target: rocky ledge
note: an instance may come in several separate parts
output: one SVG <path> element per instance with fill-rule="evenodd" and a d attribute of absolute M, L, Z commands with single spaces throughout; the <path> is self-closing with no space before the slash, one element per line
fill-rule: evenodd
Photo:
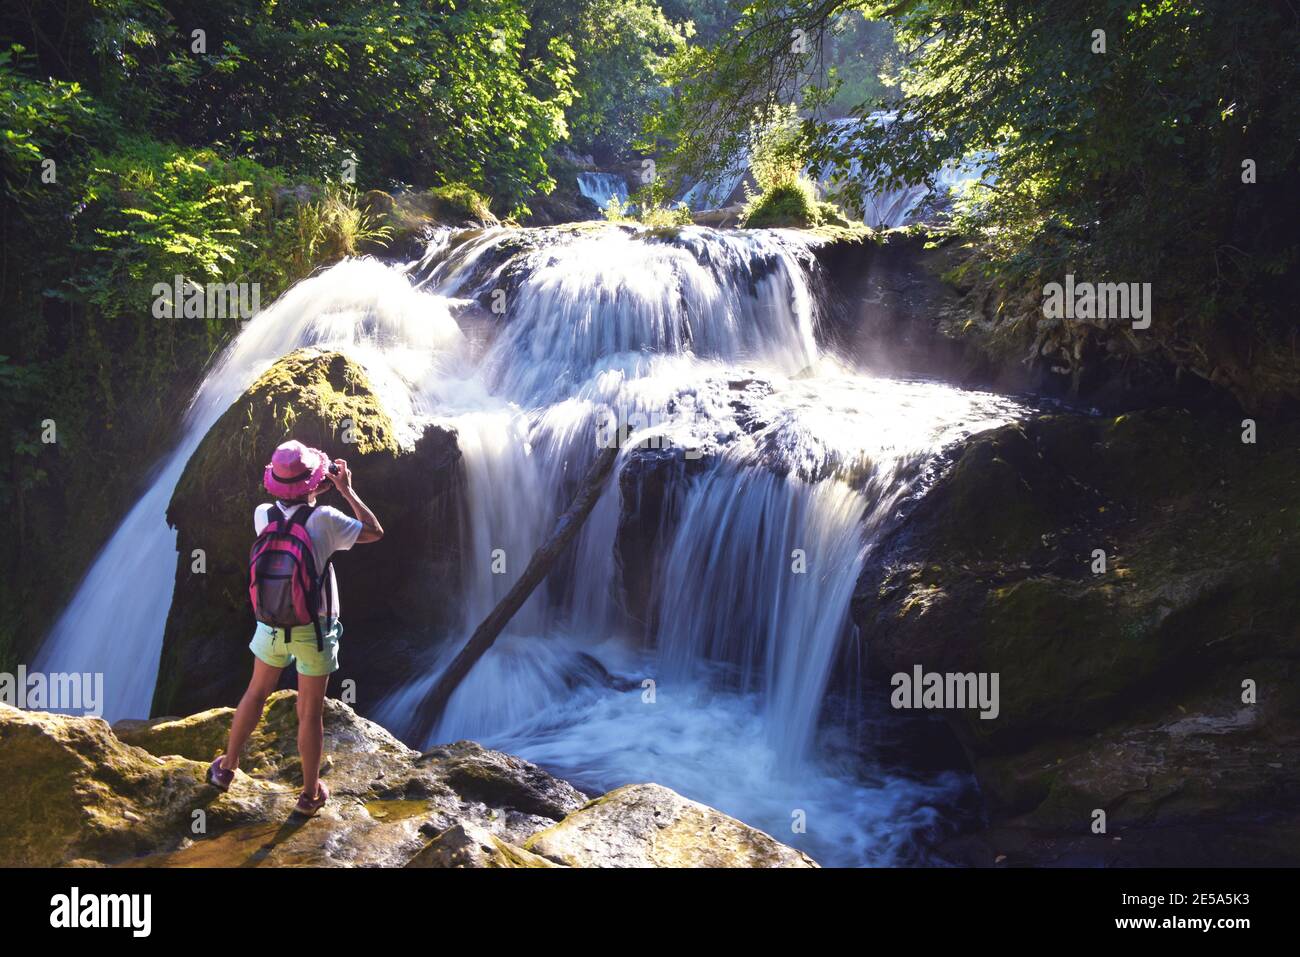
<path fill-rule="evenodd" d="M 628 785 L 594 800 L 526 761 L 464 741 L 419 753 L 335 699 L 326 700 L 324 779 L 332 789 L 332 801 L 315 819 L 303 820 L 290 814 L 302 781 L 296 745 L 295 693 L 273 694 L 230 790 L 223 794 L 204 782 L 207 764 L 223 748 L 233 710 L 214 709 L 187 717 L 120 722 L 111 728 L 103 719 L 24 711 L 0 704 L 0 866 L 130 866 L 691 867 L 816 867 L 809 857 L 726 815 L 653 784 Z"/>

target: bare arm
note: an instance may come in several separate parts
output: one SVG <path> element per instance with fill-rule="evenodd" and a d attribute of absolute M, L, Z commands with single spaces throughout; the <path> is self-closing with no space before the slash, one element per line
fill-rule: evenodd
<path fill-rule="evenodd" d="M 352 477 L 345 460 L 337 459 L 333 462 L 338 468 L 337 473 L 329 473 L 328 477 L 348 504 L 356 518 L 361 522 L 363 527 L 356 540 L 358 544 L 378 541 L 383 537 L 384 531 L 377 518 L 365 503 L 361 500 L 352 487 Z"/>

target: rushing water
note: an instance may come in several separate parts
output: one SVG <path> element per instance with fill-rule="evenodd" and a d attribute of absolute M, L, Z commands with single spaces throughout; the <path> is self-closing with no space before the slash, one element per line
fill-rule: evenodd
<path fill-rule="evenodd" d="M 579 193 L 592 202 L 598 209 L 603 210 L 607 207 L 611 199 L 616 198 L 623 204 L 628 200 L 628 189 L 626 179 L 619 174 L 604 172 L 581 172 L 576 177 Z"/>
<path fill-rule="evenodd" d="M 875 710 L 846 726 L 825 716 L 831 677 L 850 631 L 849 597 L 873 541 L 930 459 L 952 441 L 1020 414 L 1014 402 L 933 382 L 886 379 L 860 373 L 823 349 L 817 270 L 802 239 L 779 231 L 726 232 L 690 227 L 671 240 L 610 225 L 599 229 L 436 234 L 424 259 L 401 268 L 367 260 L 346 262 L 297 286 L 249 324 L 205 380 L 187 414 L 182 441 L 104 550 L 47 641 L 38 665 L 45 669 L 106 672 L 110 718 L 147 713 L 174 573 L 175 539 L 161 515 L 185 461 L 221 411 L 273 361 L 301 344 L 341 349 L 362 362 L 407 442 L 434 420 L 456 428 L 467 477 L 464 628 L 429 650 L 427 662 L 372 715 L 398 734 L 406 733 L 444 662 L 505 592 L 544 538 L 597 448 L 596 437 L 612 415 L 633 424 L 617 468 L 645 466 L 637 441 L 673 451 L 654 544 L 620 541 L 620 513 L 634 507 L 611 481 L 566 562 L 531 599 L 454 695 L 429 741 L 470 737 L 533 760 L 591 792 L 651 779 L 733 814 L 830 863 L 889 864 L 919 860 L 919 847 L 967 783 L 955 775 L 923 777 L 878 765 L 861 747 L 862 726 L 889 719 Z M 633 564 L 650 583 L 642 607 L 633 608 L 619 575 Z M 120 574 L 124 555 L 137 558 L 126 589 Z M 119 637 L 105 643 L 99 623 L 112 619 Z M 506 556 L 506 574 L 493 574 L 493 553 Z M 791 821 L 803 812 L 808 833 L 791 833 Z"/>
<path fill-rule="evenodd" d="M 861 189 L 862 167 L 856 159 L 841 173 L 833 173 L 830 168 L 805 168 L 804 173 L 815 182 L 820 193 L 850 215 L 877 229 L 897 228 L 921 221 L 927 202 L 947 203 L 976 181 L 993 182 L 993 174 L 987 170 L 988 156 L 980 155 L 958 162 L 945 163 L 924 181 L 881 188 Z M 695 211 L 717 208 L 737 199 L 737 190 L 749 171 L 751 156 L 742 153 L 724 170 L 699 180 L 682 194 L 678 201 Z M 870 114 L 866 119 L 847 118 L 830 121 L 831 136 L 840 150 L 846 150 L 862 126 L 886 126 L 894 121 L 896 114 L 882 111 Z"/>

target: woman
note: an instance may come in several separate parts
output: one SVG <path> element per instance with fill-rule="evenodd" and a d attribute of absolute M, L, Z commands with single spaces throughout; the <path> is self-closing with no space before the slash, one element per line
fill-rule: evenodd
<path fill-rule="evenodd" d="M 312 817 L 328 802 L 329 789 L 318 779 L 323 746 L 323 703 L 330 675 L 338 669 L 338 646 L 341 633 L 337 580 L 331 563 L 319 591 L 319 631 L 315 623 L 279 629 L 259 621 L 250 645 L 254 658 L 252 679 L 235 712 L 225 754 L 215 759 L 209 769 L 208 782 L 222 791 L 228 790 L 239 765 L 239 754 L 260 719 L 267 698 L 276 687 L 282 669 L 295 662 L 298 674 L 298 746 L 302 764 L 303 789 L 294 811 Z M 324 569 L 334 552 L 350 549 L 354 544 L 378 541 L 384 533 L 376 517 L 353 491 L 351 474 L 344 459 L 336 459 L 332 464 L 324 453 L 293 440 L 280 444 L 264 472 L 264 485 L 277 499 L 254 510 L 254 528 L 259 536 L 272 519 L 272 509 L 288 521 L 303 507 L 309 510 L 303 526 L 309 538 L 315 570 Z M 355 518 L 329 506 L 315 506 L 321 486 L 327 480 L 342 494 Z"/>

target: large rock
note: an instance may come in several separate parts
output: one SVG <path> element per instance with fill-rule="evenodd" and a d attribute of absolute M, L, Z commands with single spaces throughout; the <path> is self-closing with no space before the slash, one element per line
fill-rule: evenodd
<path fill-rule="evenodd" d="M 187 832 L 191 810 L 205 805 L 209 788 L 203 784 L 204 767 L 180 757 L 159 758 L 119 741 L 104 720 L 22 711 L 0 703 L 0 867 L 45 866 L 88 859 L 96 861 L 123 859 L 178 840 Z"/>
<path fill-rule="evenodd" d="M 615 866 L 637 859 L 666 866 L 701 861 L 756 866 L 802 859 L 802 855 L 721 814 L 654 787 L 629 805 L 623 790 L 609 797 L 624 812 L 602 815 L 595 839 L 587 796 L 525 761 L 463 741 L 420 754 L 336 700 L 326 699 L 323 775 L 333 799 L 316 818 L 306 821 L 290 816 L 301 785 L 301 764 L 296 747 L 295 693 L 279 691 L 270 698 L 229 791 L 224 795 L 204 782 L 208 763 L 224 746 L 233 710 L 215 709 L 184 718 L 123 721 L 112 730 L 104 720 L 24 711 L 0 704 L 0 866 L 107 865 L 152 866 L 313 866 L 552 867 L 559 863 L 524 846 L 530 838 L 583 808 L 583 847 L 577 866 Z M 676 821 L 664 834 L 646 826 L 647 817 L 660 810 Z"/>
<path fill-rule="evenodd" d="M 365 701 L 376 701 L 393 677 L 382 669 L 387 664 L 400 669 L 408 640 L 418 643 L 457 621 L 457 575 L 463 475 L 455 432 L 431 426 L 410 450 L 398 446 L 393 427 L 360 366 L 342 354 L 303 348 L 279 360 L 214 424 L 189 461 L 168 507 L 167 520 L 177 529 L 178 559 L 173 601 L 168 617 L 152 714 L 185 713 L 236 700 L 249 675 L 248 643 L 254 624 L 247 594 L 247 556 L 253 541 L 252 510 L 270 498 L 261 485 L 263 469 L 276 445 L 292 437 L 349 461 L 357 490 L 386 528 L 384 540 L 336 556 L 346 634 L 339 678 L 353 678 Z M 348 653 L 362 642 L 384 643 L 383 655 Z M 207 571 L 194 573 L 194 549 L 203 549 Z M 320 502 L 347 508 L 332 490 Z"/>
<path fill-rule="evenodd" d="M 419 257 L 431 232 L 438 227 L 474 227 L 499 225 L 499 220 L 490 210 L 488 200 L 471 188 L 460 183 L 424 190 L 405 190 L 392 194 L 379 190 L 369 190 L 361 196 L 359 204 L 375 225 L 386 230 L 386 235 L 373 237 L 362 244 L 361 252 L 405 262 Z"/>
<path fill-rule="evenodd" d="M 1300 633 L 1300 428 L 1261 423 L 1258 445 L 1242 444 L 1240 421 L 1159 411 L 1119 417 L 1047 416 L 978 436 L 961 449 L 951 467 L 872 556 L 855 594 L 854 615 L 879 676 L 902 672 L 998 672 L 1001 712 L 991 721 L 970 709 L 945 714 L 967 752 L 996 825 L 1010 824 L 1057 837 L 1090 836 L 1095 810 L 1106 810 L 1109 828 L 1166 828 L 1182 834 L 1217 833 L 1218 840 L 1196 842 L 1213 861 L 1213 849 L 1255 847 L 1227 837 L 1243 820 L 1274 820 L 1278 838 L 1263 853 L 1275 862 L 1300 863 L 1300 692 L 1294 676 Z M 1098 549 L 1105 552 L 1105 572 L 1093 572 Z M 1246 681 L 1255 689 L 1255 704 L 1243 699 Z M 1253 858 L 1218 858 L 1217 863 L 1255 863 Z M 1103 863 L 1122 853 L 1108 842 Z"/>
<path fill-rule="evenodd" d="M 589 803 L 560 822 L 530 837 L 524 846 L 527 851 L 570 867 L 817 867 L 816 863 L 802 852 L 782 844 L 770 836 L 709 807 L 687 799 L 666 787 L 650 784 L 624 786 Z"/>

